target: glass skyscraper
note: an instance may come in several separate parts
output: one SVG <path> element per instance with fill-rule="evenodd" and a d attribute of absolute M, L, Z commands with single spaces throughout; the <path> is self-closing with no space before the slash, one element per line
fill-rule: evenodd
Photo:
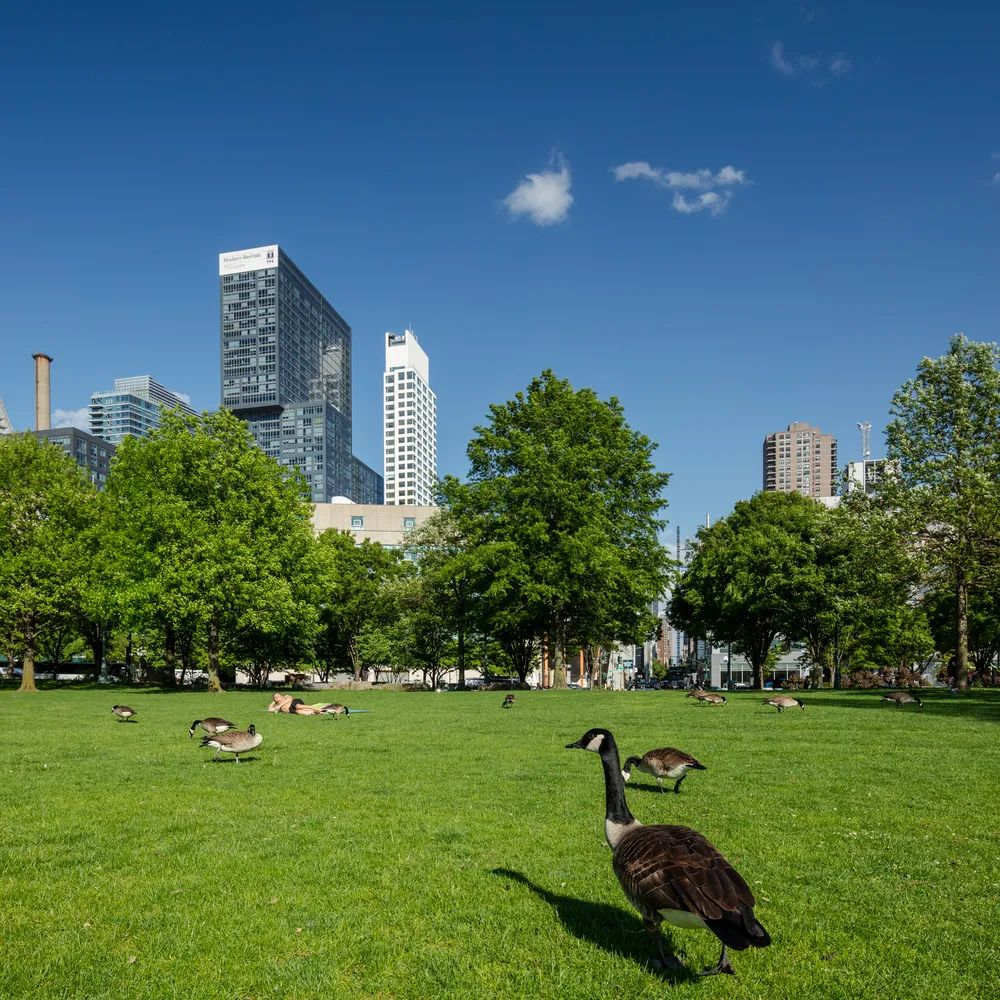
<path fill-rule="evenodd" d="M 128 434 L 142 438 L 160 426 L 163 408 L 179 408 L 185 413 L 193 415 L 195 411 L 178 395 L 166 389 L 151 377 L 147 375 L 115 380 L 113 390 L 92 394 L 90 405 L 90 428 L 92 434 L 116 445 Z"/>
<path fill-rule="evenodd" d="M 338 497 L 353 498 L 356 475 L 352 453 L 351 328 L 281 248 L 275 245 L 219 254 L 221 330 L 222 405 L 247 422 L 260 448 L 283 464 L 300 470 L 306 479 L 313 502 L 328 502 Z"/>

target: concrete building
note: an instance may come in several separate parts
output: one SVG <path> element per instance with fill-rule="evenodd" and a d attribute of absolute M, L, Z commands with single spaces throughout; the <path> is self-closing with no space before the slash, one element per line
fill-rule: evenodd
<path fill-rule="evenodd" d="M 356 472 L 352 452 L 352 339 L 350 326 L 282 249 L 275 245 L 219 254 L 222 405 L 247 422 L 259 446 L 281 464 L 299 469 L 306 479 L 313 502 L 321 503 L 353 496 Z M 358 483 L 367 482 L 365 475 L 358 475 Z"/>
<path fill-rule="evenodd" d="M 48 441 L 60 447 L 84 469 L 92 482 L 100 488 L 106 484 L 110 461 L 115 451 L 114 445 L 102 439 L 78 429 L 70 427 L 62 427 L 34 431 L 35 436 Z"/>
<path fill-rule="evenodd" d="M 166 389 L 149 375 L 114 380 L 114 389 L 92 394 L 90 404 L 90 429 L 92 434 L 116 445 L 128 434 L 137 437 L 144 437 L 160 426 L 163 409 L 179 409 L 192 416 L 195 412 L 178 394 Z"/>
<path fill-rule="evenodd" d="M 429 365 L 427 356 L 410 329 L 401 334 L 386 333 L 384 387 L 384 454 L 385 504 L 430 506 L 436 498 L 437 467 L 436 462 L 436 397 L 429 385 Z"/>
<path fill-rule="evenodd" d="M 887 459 L 868 459 L 848 463 L 846 488 L 849 493 L 858 490 L 871 494 L 885 474 Z"/>
<path fill-rule="evenodd" d="M 814 498 L 835 496 L 837 479 L 837 442 L 833 436 L 802 422 L 793 422 L 785 430 L 766 435 L 763 446 L 763 487 L 765 491 L 796 492 Z"/>
<path fill-rule="evenodd" d="M 8 414 L 1 398 L 0 401 L 0 434 L 13 434 L 13 428 Z"/>
<path fill-rule="evenodd" d="M 331 529 L 350 532 L 358 543 L 367 540 L 376 542 L 389 549 L 404 548 L 406 536 L 441 508 L 435 506 L 362 504 L 348 503 L 316 503 L 313 508 L 312 522 L 314 531 L 318 534 Z"/>

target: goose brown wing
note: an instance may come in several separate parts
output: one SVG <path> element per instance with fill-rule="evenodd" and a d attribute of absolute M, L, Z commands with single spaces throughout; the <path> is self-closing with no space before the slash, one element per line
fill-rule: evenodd
<path fill-rule="evenodd" d="M 202 746 L 236 747 L 245 745 L 249 738 L 249 734 L 246 732 L 232 730 L 227 732 L 207 736 L 202 739 Z"/>
<path fill-rule="evenodd" d="M 703 836 L 690 828 L 668 825 L 639 827 L 620 841 L 613 856 L 613 868 L 626 894 L 640 912 L 651 915 L 663 910 L 679 910 L 695 914 L 727 945 L 738 950 L 751 946 L 762 947 L 770 943 L 770 936 L 753 914 L 755 899 L 745 881 L 718 850 Z"/>
<path fill-rule="evenodd" d="M 667 747 L 649 751 L 644 756 L 646 760 L 659 766 L 665 771 L 683 765 L 693 769 L 706 769 L 703 765 L 690 755 L 683 751 L 675 748 Z"/>

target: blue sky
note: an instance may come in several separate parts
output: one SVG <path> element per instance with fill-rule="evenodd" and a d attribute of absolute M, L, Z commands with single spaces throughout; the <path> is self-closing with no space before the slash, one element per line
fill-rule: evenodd
<path fill-rule="evenodd" d="M 844 462 L 860 451 L 856 422 L 871 419 L 877 454 L 891 394 L 925 354 L 940 355 L 955 330 L 981 340 L 1000 340 L 1000 75 L 995 67 L 1000 10 L 995 4 L 714 3 L 663 1 L 615 4 L 321 4 L 23 5 L 8 12 L 0 37 L 3 318 L 0 393 L 17 427 L 32 423 L 32 352 L 53 354 L 53 406 L 73 411 L 118 377 L 149 373 L 205 409 L 219 405 L 218 251 L 280 243 L 354 328 L 354 451 L 380 469 L 382 334 L 411 324 L 430 356 L 432 384 L 439 397 L 439 471 L 464 473 L 466 443 L 490 402 L 507 399 L 544 368 L 623 400 L 630 423 L 660 443 L 657 463 L 672 474 L 668 518 L 686 534 L 760 487 L 761 439 L 793 420 L 808 420 L 837 435 Z"/>

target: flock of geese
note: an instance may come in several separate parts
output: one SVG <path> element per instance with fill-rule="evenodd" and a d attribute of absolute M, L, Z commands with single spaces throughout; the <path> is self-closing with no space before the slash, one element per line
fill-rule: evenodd
<path fill-rule="evenodd" d="M 685 929 L 709 929 L 721 943 L 721 953 L 715 964 L 700 971 L 697 975 L 735 974 L 727 951 L 768 947 L 772 938 L 754 913 L 755 897 L 744 879 L 709 840 L 692 828 L 669 824 L 643 825 L 631 814 L 624 794 L 633 769 L 655 778 L 662 793 L 665 779 L 672 780 L 675 795 L 689 772 L 707 768 L 687 752 L 671 747 L 652 749 L 640 756 L 629 756 L 622 765 L 615 737 L 607 729 L 593 728 L 565 748 L 594 752 L 601 758 L 606 796 L 605 836 L 612 853 L 612 868 L 628 900 L 640 914 L 654 946 L 654 965 L 664 969 L 684 970 L 682 962 L 666 949 L 660 926 L 665 922 Z M 263 738 L 251 723 L 246 731 L 237 730 L 233 723 L 217 716 L 193 721 L 188 732 L 192 739 L 199 728 L 205 733 L 200 746 L 216 749 L 215 760 L 220 753 L 245 754 L 261 745 Z M 778 695 L 763 701 L 781 713 L 786 709 L 806 707 L 799 698 Z M 920 698 L 908 692 L 896 692 L 881 699 L 898 705 L 915 704 L 923 708 Z M 711 705 L 726 705 L 726 697 L 695 689 L 687 695 Z M 134 722 L 136 713 L 130 706 L 114 705 L 112 711 L 122 723 Z M 510 693 L 501 702 L 504 709 L 512 708 L 516 698 Z"/>

